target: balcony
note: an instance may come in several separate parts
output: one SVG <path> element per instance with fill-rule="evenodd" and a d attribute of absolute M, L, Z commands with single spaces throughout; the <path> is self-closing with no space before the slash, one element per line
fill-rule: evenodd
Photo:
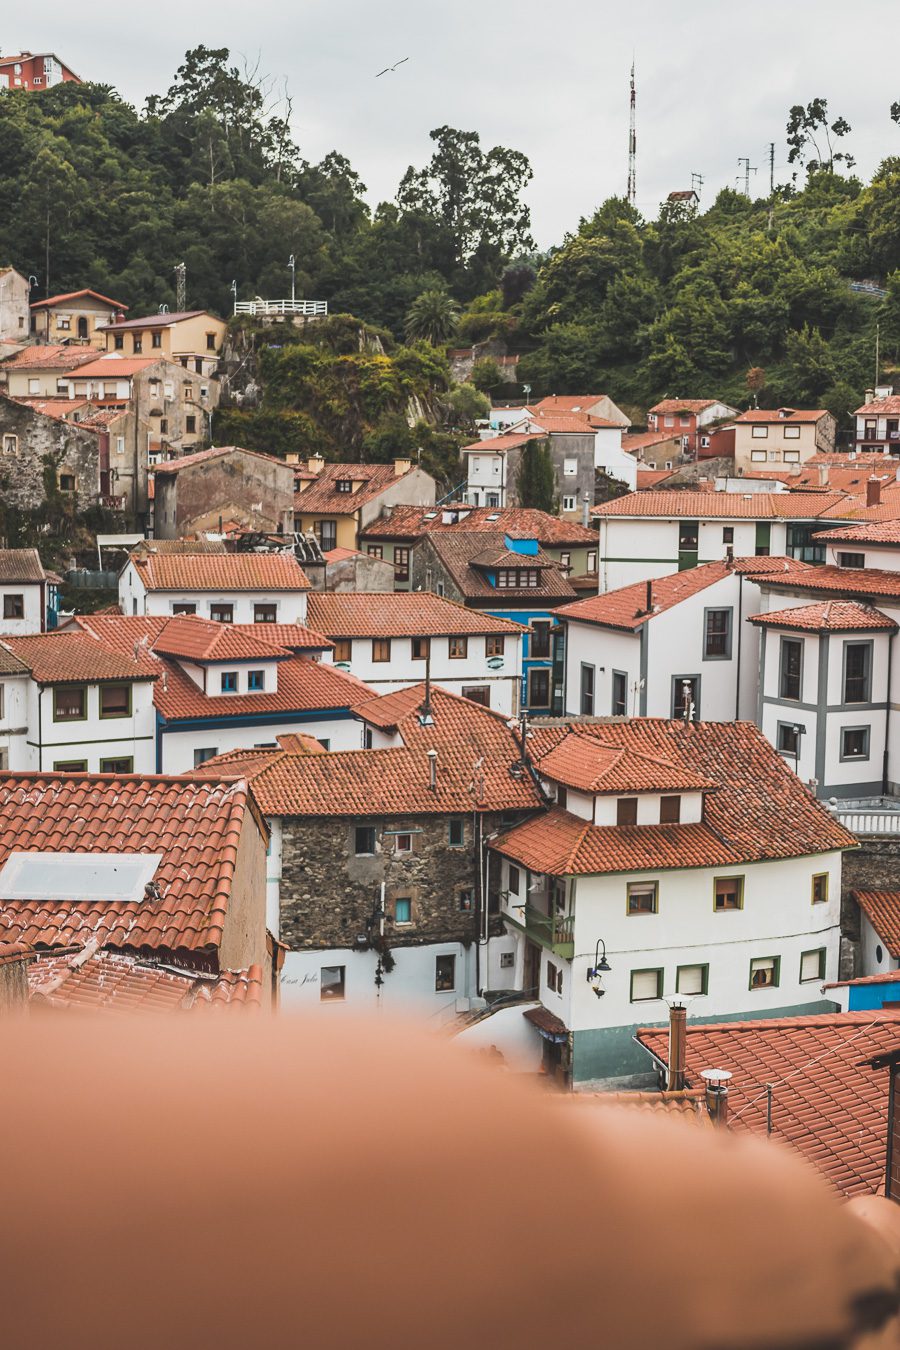
<path fill-rule="evenodd" d="M 256 300 L 244 302 L 234 302 L 234 314 L 264 317 L 296 315 L 307 316 L 326 316 L 328 312 L 328 301 L 294 300 L 275 300 L 271 301 Z"/>
<path fill-rule="evenodd" d="M 560 959 L 571 959 L 574 955 L 574 915 L 549 915 L 533 905 L 527 903 L 523 906 L 515 906 L 517 918 L 504 911 L 502 917 L 525 934 L 531 940 L 551 951 Z"/>

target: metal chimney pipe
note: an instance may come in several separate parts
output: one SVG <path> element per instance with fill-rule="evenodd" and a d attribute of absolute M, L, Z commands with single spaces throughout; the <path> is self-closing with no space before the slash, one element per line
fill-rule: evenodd
<path fill-rule="evenodd" d="M 438 755 L 437 749 L 432 748 L 427 751 L 427 756 L 429 763 L 429 790 L 436 793 L 436 770 Z"/>
<path fill-rule="evenodd" d="M 881 501 L 881 481 L 874 474 L 867 480 L 866 489 L 866 507 L 874 507 L 880 505 Z"/>
<path fill-rule="evenodd" d="M 686 1068 L 686 1020 L 687 1010 L 685 1006 L 673 1005 L 670 1009 L 669 1030 L 668 1091 L 683 1091 L 685 1086 Z"/>
<path fill-rule="evenodd" d="M 706 1090 L 705 1096 L 707 1111 L 714 1125 L 722 1127 L 727 1126 L 728 1108 L 728 1082 L 732 1076 L 731 1072 L 718 1069 L 702 1070 L 700 1076 L 704 1079 Z"/>
<path fill-rule="evenodd" d="M 646 588 L 645 609 L 648 614 L 652 612 L 653 608 L 652 587 L 652 580 L 646 580 Z"/>
<path fill-rule="evenodd" d="M 591 506 L 589 494 L 585 492 L 583 497 L 582 512 L 582 523 L 585 528 L 589 528 L 590 514 L 590 506 Z"/>

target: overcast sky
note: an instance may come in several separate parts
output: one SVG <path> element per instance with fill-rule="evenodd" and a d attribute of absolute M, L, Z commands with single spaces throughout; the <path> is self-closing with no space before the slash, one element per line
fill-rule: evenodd
<path fill-rule="evenodd" d="M 32 0 L 8 9 L 0 34 L 3 52 L 52 50 L 83 78 L 108 82 L 139 107 L 148 93 L 166 89 L 186 50 L 196 45 L 225 46 L 287 83 L 293 98 L 294 133 L 305 156 L 316 161 L 334 147 L 347 155 L 369 189 L 371 203 L 393 196 L 406 166 L 428 161 L 430 129 L 445 124 L 480 132 L 483 145 L 503 144 L 525 152 L 535 172 L 528 194 L 536 239 L 543 246 L 557 242 L 607 196 L 625 191 L 627 168 L 628 78 L 633 51 L 637 69 L 637 194 L 639 209 L 652 216 L 668 190 L 690 186 L 692 170 L 704 175 L 703 202 L 738 176 L 738 156 L 750 156 L 761 192 L 767 191 L 769 142 L 775 140 L 776 182 L 788 180 L 784 129 L 788 107 L 821 95 L 853 125 L 849 144 L 864 176 L 888 153 L 900 154 L 900 130 L 889 119 L 889 104 L 900 96 L 900 82 L 876 53 L 894 51 L 899 29 L 896 0 L 757 0 L 750 6 L 723 0 L 549 0 L 455 0 L 439 5 L 433 0 L 212 0 L 200 5 L 168 0 L 139 5 L 123 0 L 93 0 L 87 7 L 68 0 Z M 396 72 L 375 79 L 377 70 L 408 56 Z M 874 74 L 861 73 L 865 51 Z"/>

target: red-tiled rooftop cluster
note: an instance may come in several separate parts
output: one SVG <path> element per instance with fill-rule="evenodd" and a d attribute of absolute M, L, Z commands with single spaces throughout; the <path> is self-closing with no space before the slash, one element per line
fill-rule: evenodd
<path fill-rule="evenodd" d="M 813 632 L 852 632 L 874 630 L 896 631 L 898 624 L 873 607 L 854 601 L 830 600 L 808 605 L 749 616 L 749 622 L 759 626 L 792 629 Z"/>
<path fill-rule="evenodd" d="M 218 591 L 265 591 L 288 592 L 310 590 L 310 583 L 293 556 L 278 554 L 180 554 L 153 552 L 134 553 L 131 559 L 145 588 L 149 591 Z"/>
<path fill-rule="evenodd" d="M 29 996 L 35 1008 L 133 1013 L 259 1009 L 262 1004 L 262 968 L 256 964 L 243 971 L 228 971 L 213 975 L 202 972 L 164 967 L 128 954 L 87 948 L 77 952 L 42 954 L 28 965 Z"/>
<path fill-rule="evenodd" d="M 384 637 L 499 634 L 522 635 L 521 625 L 461 605 L 428 592 L 367 592 L 363 593 L 312 593 L 308 602 L 308 616 L 313 627 L 333 637 Z"/>

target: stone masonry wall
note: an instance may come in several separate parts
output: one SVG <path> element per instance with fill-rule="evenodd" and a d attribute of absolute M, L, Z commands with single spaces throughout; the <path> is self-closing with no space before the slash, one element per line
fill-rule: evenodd
<path fill-rule="evenodd" d="M 52 470 L 54 484 L 59 485 L 60 474 L 71 474 L 75 480 L 75 494 L 78 511 L 83 511 L 96 504 L 99 491 L 99 438 L 96 432 L 81 428 L 76 424 L 38 413 L 28 406 L 0 396 L 0 492 L 5 506 L 20 510 L 32 510 L 42 505 L 47 497 L 45 474 Z"/>
<path fill-rule="evenodd" d="M 841 912 L 841 932 L 842 936 L 840 978 L 851 978 L 859 973 L 860 913 L 858 905 L 851 893 L 855 890 L 897 890 L 900 885 L 900 839 L 889 836 L 859 836 L 859 849 L 843 854 Z"/>

